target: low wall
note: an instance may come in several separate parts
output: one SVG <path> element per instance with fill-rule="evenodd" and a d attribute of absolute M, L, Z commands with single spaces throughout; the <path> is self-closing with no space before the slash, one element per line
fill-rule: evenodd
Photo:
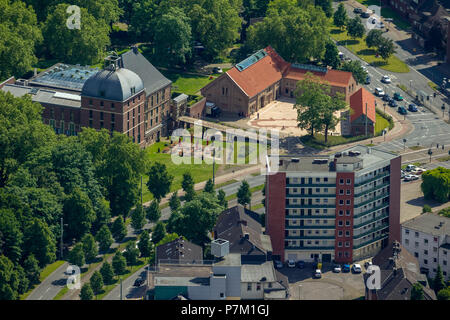
<path fill-rule="evenodd" d="M 199 101 L 186 109 L 186 115 L 195 118 L 201 118 L 204 114 L 206 103 L 206 98 L 204 98 Z"/>

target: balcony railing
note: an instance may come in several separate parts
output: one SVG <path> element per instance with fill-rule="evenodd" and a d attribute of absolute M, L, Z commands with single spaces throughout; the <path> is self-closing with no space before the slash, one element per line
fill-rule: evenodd
<path fill-rule="evenodd" d="M 353 249 L 358 249 L 365 246 L 373 243 L 380 240 L 384 239 L 388 237 L 388 234 L 384 234 L 382 235 L 377 237 L 364 242 L 360 244 L 356 245 L 353 246 Z"/>
<path fill-rule="evenodd" d="M 390 173 L 388 170 L 387 172 L 381 173 L 377 175 L 376 176 L 371 178 L 355 184 L 355 187 L 358 187 L 366 184 L 376 180 L 380 179 L 389 175 Z"/>
<path fill-rule="evenodd" d="M 360 218 L 367 215 L 372 213 L 380 209 L 386 208 L 389 207 L 389 203 L 383 203 L 382 205 L 378 206 L 372 208 L 367 211 L 365 211 L 356 215 L 354 215 L 354 219 Z"/>
<path fill-rule="evenodd" d="M 364 222 L 358 225 L 354 225 L 354 229 L 357 229 L 365 226 L 369 224 L 383 219 L 389 217 L 389 214 L 386 213 L 379 216 Z"/>
<path fill-rule="evenodd" d="M 390 194 L 382 194 L 382 195 L 372 198 L 358 204 L 356 204 L 355 203 L 354 208 L 358 208 L 365 205 L 375 201 L 378 200 L 385 198 L 390 196 Z"/>
<path fill-rule="evenodd" d="M 370 192 L 376 191 L 380 189 L 390 185 L 390 183 L 387 183 L 387 182 L 380 185 L 378 185 L 367 190 L 361 192 L 357 194 L 355 194 L 355 198 L 362 196 L 365 194 L 372 193 Z"/>
<path fill-rule="evenodd" d="M 373 229 L 371 229 L 368 231 L 358 235 L 354 235 L 353 237 L 354 239 L 358 239 L 370 234 L 371 234 L 384 229 L 389 228 L 389 226 L 388 224 L 384 224 L 381 226 L 379 226 Z"/>
<path fill-rule="evenodd" d="M 297 247 L 290 246 L 289 247 L 285 247 L 285 250 L 301 250 L 310 251 L 327 250 L 333 250 L 336 248 L 333 246 L 318 246 L 304 247 L 306 246 L 301 247 L 295 246 Z"/>

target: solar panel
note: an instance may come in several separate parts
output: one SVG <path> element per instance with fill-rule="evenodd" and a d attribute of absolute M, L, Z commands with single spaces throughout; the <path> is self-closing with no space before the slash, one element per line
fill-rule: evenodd
<path fill-rule="evenodd" d="M 100 70 L 97 68 L 91 68 L 87 67 L 73 66 L 62 65 L 53 69 L 53 72 L 46 72 L 32 81 L 42 84 L 51 86 L 55 86 L 81 90 L 86 80 L 97 73 Z"/>
<path fill-rule="evenodd" d="M 292 66 L 292 67 L 305 70 L 316 72 L 325 73 L 329 70 L 325 67 L 321 67 L 313 65 L 301 64 L 297 63 L 293 63 Z"/>
<path fill-rule="evenodd" d="M 266 56 L 267 56 L 267 52 L 263 49 L 260 50 L 244 60 L 237 64 L 236 67 L 239 71 L 242 71 L 246 69 Z"/>

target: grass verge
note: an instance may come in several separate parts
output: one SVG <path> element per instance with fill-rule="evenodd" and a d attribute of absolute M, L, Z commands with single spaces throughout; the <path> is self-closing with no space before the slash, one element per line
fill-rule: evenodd
<path fill-rule="evenodd" d="M 59 260 L 45 267 L 41 272 L 39 277 L 40 283 L 41 283 L 52 273 L 67 261 Z M 29 290 L 20 296 L 20 300 L 25 300 L 31 293 L 36 287 L 38 284 L 33 286 L 29 289 Z"/>

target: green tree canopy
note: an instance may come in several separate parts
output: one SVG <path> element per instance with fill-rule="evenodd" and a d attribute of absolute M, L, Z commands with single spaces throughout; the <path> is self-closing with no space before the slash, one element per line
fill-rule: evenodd
<path fill-rule="evenodd" d="M 77 243 L 72 249 L 69 253 L 69 256 L 68 261 L 72 264 L 77 266 L 81 268 L 85 263 L 85 256 L 82 243 Z"/>
<path fill-rule="evenodd" d="M 249 204 L 251 204 L 251 200 L 252 194 L 250 190 L 250 187 L 247 181 L 245 180 L 243 180 L 238 190 L 237 195 L 238 203 L 244 206 L 244 207 Z"/>
<path fill-rule="evenodd" d="M 209 193 L 215 193 L 214 189 L 214 185 L 212 181 L 212 179 L 208 179 L 206 183 L 203 191 Z"/>
<path fill-rule="evenodd" d="M 112 265 L 115 275 L 120 275 L 126 272 L 126 260 L 122 253 L 118 252 L 114 255 L 112 262 Z"/>
<path fill-rule="evenodd" d="M 340 28 L 344 27 L 347 23 L 348 22 L 348 18 L 347 13 L 343 4 L 344 3 L 340 3 L 338 7 L 333 16 L 333 19 L 334 25 Z"/>
<path fill-rule="evenodd" d="M 11 210 L 4 209 L 0 209 L 0 253 L 4 255 L 14 263 L 18 263 L 21 257 L 22 252 L 21 245 L 23 241 L 23 235 L 19 223 L 14 215 Z"/>
<path fill-rule="evenodd" d="M 64 214 L 65 218 L 64 221 L 68 224 L 67 233 L 67 239 L 71 239 L 74 238 L 78 240 L 82 238 L 84 234 L 90 231 L 92 224 L 95 220 L 95 213 L 93 209 L 92 203 L 87 194 L 82 191 L 78 188 L 75 188 L 71 194 L 68 197 L 64 203 Z"/>
<path fill-rule="evenodd" d="M 441 266 L 438 263 L 438 265 L 435 277 L 433 280 L 433 288 L 436 294 L 440 291 L 448 287 L 446 285 L 445 279 L 442 272 Z"/>
<path fill-rule="evenodd" d="M 141 235 L 139 239 L 138 246 L 140 253 L 142 257 L 149 257 L 151 253 L 152 249 L 152 242 L 151 244 L 150 239 L 149 232 L 146 230 L 144 230 Z"/>
<path fill-rule="evenodd" d="M 118 216 L 114 221 L 112 225 L 111 230 L 113 236 L 116 241 L 119 242 L 126 236 L 127 232 L 126 227 L 123 220 L 122 216 Z"/>
<path fill-rule="evenodd" d="M 153 230 L 152 237 L 151 241 L 155 244 L 159 242 L 162 238 L 163 239 L 166 234 L 166 229 L 164 224 L 162 221 L 158 221 Z"/>
<path fill-rule="evenodd" d="M 131 225 L 134 230 L 137 231 L 141 230 L 145 224 L 145 215 L 144 210 L 142 206 L 139 201 L 139 203 L 137 203 L 135 208 L 132 212 L 131 217 Z"/>
<path fill-rule="evenodd" d="M 91 277 L 89 282 L 93 291 L 96 295 L 100 293 L 102 289 L 104 284 L 103 282 L 103 278 L 100 272 L 96 270 Z"/>
<path fill-rule="evenodd" d="M 80 292 L 80 299 L 83 300 L 92 300 L 94 297 L 94 293 L 92 289 L 91 284 L 88 282 L 83 285 Z"/>
<path fill-rule="evenodd" d="M 228 201 L 226 199 L 226 194 L 221 188 L 218 192 L 218 195 L 217 195 L 219 203 L 224 209 L 227 209 L 228 207 Z"/>
<path fill-rule="evenodd" d="M 98 253 L 98 249 L 97 244 L 93 235 L 89 234 L 85 234 L 87 235 L 84 235 L 81 241 L 82 241 L 83 249 L 86 261 L 90 262 L 94 261 Z"/>
<path fill-rule="evenodd" d="M 99 245 L 99 250 L 102 252 L 107 252 L 112 244 L 113 243 L 113 239 L 112 234 L 107 225 L 103 225 L 98 232 L 96 236 L 96 240 L 98 241 Z"/>
<path fill-rule="evenodd" d="M 161 215 L 161 211 L 159 205 L 159 203 L 155 200 L 153 200 L 150 204 L 148 208 L 146 210 L 146 215 L 147 219 L 151 222 L 156 222 L 160 219 Z"/>
<path fill-rule="evenodd" d="M 154 198 L 158 200 L 158 202 L 169 193 L 172 182 L 174 178 L 172 174 L 171 176 L 168 172 L 165 164 L 158 162 L 152 164 L 148 173 L 149 179 L 147 183 L 147 186 L 150 192 L 153 194 Z"/>
<path fill-rule="evenodd" d="M 56 257 L 56 242 L 54 236 L 45 223 L 39 219 L 35 218 L 28 225 L 25 229 L 24 234 L 24 249 L 27 255 L 29 254 L 33 254 L 39 262 L 40 267 L 44 266 L 55 261 Z"/>
<path fill-rule="evenodd" d="M 187 201 L 189 201 L 193 199 L 195 195 L 194 186 L 194 181 L 192 176 L 190 172 L 185 172 L 184 174 L 183 172 L 182 187 L 182 188 L 185 193 L 184 199 Z"/>
<path fill-rule="evenodd" d="M 423 286 L 419 283 L 415 283 L 412 287 L 411 293 L 410 300 L 424 300 Z"/>
<path fill-rule="evenodd" d="M 172 212 L 177 210 L 181 207 L 181 203 L 178 197 L 177 192 L 178 191 L 175 191 L 170 198 L 169 202 L 169 206 L 170 206 Z"/>
<path fill-rule="evenodd" d="M 358 16 L 356 16 L 348 22 L 347 29 L 347 34 L 353 38 L 361 38 L 363 37 L 365 33 L 365 29 L 364 25 L 363 25 L 360 17 Z"/>
<path fill-rule="evenodd" d="M 19 277 L 16 269 L 15 271 L 13 262 L 3 255 L 0 255 L 0 300 L 16 300 L 18 296 L 19 281 Z"/>
<path fill-rule="evenodd" d="M 421 189 L 424 195 L 425 199 L 431 200 L 432 199 L 438 201 L 442 203 L 446 202 L 450 200 L 450 169 L 442 167 L 438 167 L 432 170 L 428 170 L 422 174 L 422 180 Z"/>
<path fill-rule="evenodd" d="M 35 258 L 33 254 L 31 254 L 25 259 L 24 264 L 24 269 L 26 273 L 28 279 L 31 285 L 38 284 L 40 281 L 40 273 L 41 269 L 40 269 L 38 260 Z"/>
<path fill-rule="evenodd" d="M 114 280 L 114 272 L 112 267 L 111 264 L 105 261 L 100 269 L 100 272 L 102 276 L 103 282 L 107 285 L 112 284 Z"/>
<path fill-rule="evenodd" d="M 383 59 L 385 60 L 389 59 L 390 56 L 396 52 L 394 43 L 392 39 L 385 38 L 383 37 L 378 45 L 378 52 Z"/>
<path fill-rule="evenodd" d="M 326 44 L 325 49 L 325 53 L 323 61 L 326 65 L 330 66 L 334 69 L 338 68 L 340 64 L 339 52 L 335 43 L 331 41 L 330 41 Z"/>
<path fill-rule="evenodd" d="M 69 63 L 92 64 L 96 64 L 104 57 L 106 46 L 110 44 L 109 35 L 109 27 L 108 23 L 101 19 L 96 19 L 86 8 L 81 8 L 81 21 L 80 23 L 81 29 L 68 29 L 66 22 L 70 15 L 66 13 L 68 5 L 64 3 L 57 5 L 47 17 L 42 30 L 44 37 L 44 45 L 48 52 L 54 58 Z"/>
<path fill-rule="evenodd" d="M 379 29 L 371 29 L 368 33 L 365 40 L 366 43 L 369 48 L 373 47 L 377 47 L 381 44 L 383 31 Z"/>
<path fill-rule="evenodd" d="M 345 71 L 352 72 L 353 76 L 358 84 L 363 83 L 364 83 L 367 76 L 367 74 L 362 67 L 361 62 L 358 60 L 353 60 L 351 61 L 346 61 L 341 65 L 340 70 Z"/>
<path fill-rule="evenodd" d="M 135 242 L 133 241 L 132 241 L 127 244 L 126 249 L 124 253 L 124 256 L 127 262 L 127 265 L 131 266 L 136 265 L 140 254 L 139 250 L 137 247 Z"/>

